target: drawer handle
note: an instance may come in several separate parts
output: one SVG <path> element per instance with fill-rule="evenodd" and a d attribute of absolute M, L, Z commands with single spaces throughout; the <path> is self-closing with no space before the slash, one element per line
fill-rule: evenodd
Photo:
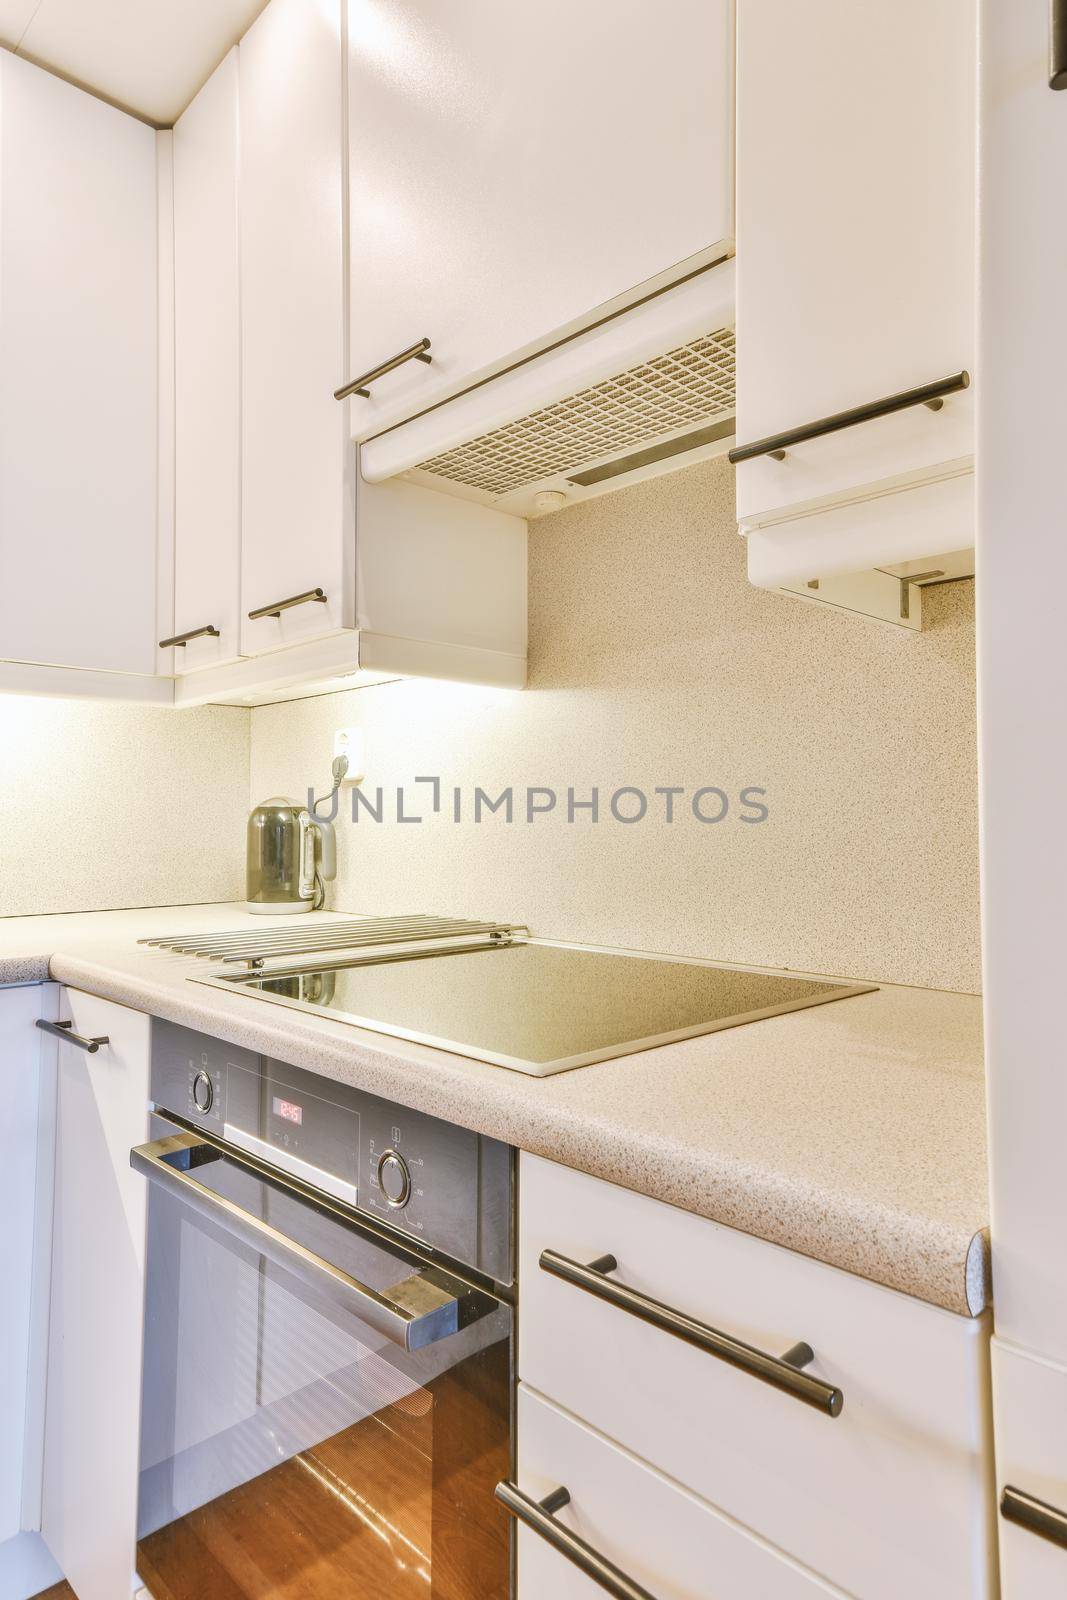
<path fill-rule="evenodd" d="M 1062 90 L 1067 88 L 1067 0 L 1050 0 L 1049 87 L 1054 90 Z"/>
<path fill-rule="evenodd" d="M 1003 1491 L 1000 1506 L 1001 1514 L 1005 1520 L 1016 1524 L 1062 1547 L 1067 1549 L 1067 1515 L 1058 1509 L 1013 1487 L 1006 1486 Z"/>
<path fill-rule="evenodd" d="M 383 363 L 358 377 L 334 392 L 334 399 L 342 400 L 352 395 L 357 395 L 364 398 L 370 398 L 369 385 L 414 358 L 427 364 L 432 364 L 432 357 L 427 353 L 432 346 L 429 338 L 424 337 L 417 342 Z"/>
<path fill-rule="evenodd" d="M 540 1269 L 738 1368 L 800 1400 L 832 1418 L 840 1416 L 845 1401 L 841 1390 L 801 1371 L 814 1360 L 814 1353 L 807 1343 L 797 1343 L 781 1357 L 770 1355 L 606 1276 L 618 1269 L 616 1258 L 608 1254 L 588 1264 L 577 1262 L 548 1249 L 540 1255 Z"/>
<path fill-rule="evenodd" d="M 36 1019 L 36 1027 L 49 1034 L 64 1040 L 89 1053 L 96 1053 L 101 1047 L 110 1043 L 108 1036 L 87 1037 L 73 1031 L 73 1023 L 69 1021 L 54 1022 L 43 1019 Z"/>
<path fill-rule="evenodd" d="M 514 1483 L 505 1481 L 498 1484 L 495 1491 L 496 1497 L 510 1514 L 537 1534 L 616 1600 L 655 1600 L 655 1598 L 590 1545 L 557 1520 L 553 1514 L 571 1501 L 569 1490 L 561 1486 L 539 1501 L 527 1495 Z"/>
<path fill-rule="evenodd" d="M 934 411 L 942 409 L 945 396 L 967 388 L 970 382 L 969 373 L 964 370 L 957 374 L 799 426 L 793 429 L 733 448 L 728 453 L 728 459 L 734 464 L 765 455 L 780 461 L 791 446 L 922 404 Z"/>
<path fill-rule="evenodd" d="M 327 603 L 327 597 L 324 590 L 320 587 L 263 606 L 248 613 L 249 620 L 258 620 L 265 617 L 280 618 L 282 611 L 308 603 Z"/>
<path fill-rule="evenodd" d="M 213 625 L 209 624 L 163 640 L 159 641 L 158 648 L 184 647 L 191 641 L 201 637 L 220 637 L 220 630 Z"/>

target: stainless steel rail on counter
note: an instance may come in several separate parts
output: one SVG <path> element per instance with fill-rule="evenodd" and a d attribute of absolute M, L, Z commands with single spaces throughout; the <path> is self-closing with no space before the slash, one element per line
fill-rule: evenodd
<path fill-rule="evenodd" d="M 844 1404 L 842 1390 L 802 1371 L 814 1360 L 814 1351 L 805 1342 L 797 1343 L 780 1357 L 762 1351 L 608 1277 L 618 1266 L 615 1256 L 607 1255 L 587 1264 L 572 1260 L 552 1250 L 544 1250 L 539 1258 L 540 1269 L 787 1393 L 834 1419 L 840 1415 Z"/>
<path fill-rule="evenodd" d="M 140 939 L 139 944 L 176 953 L 221 961 L 225 964 L 244 962 L 257 967 L 267 960 L 353 949 L 480 937 L 487 942 L 504 941 L 517 932 L 528 932 L 524 925 L 414 914 L 409 916 L 336 918 L 297 929 L 292 926 L 233 930 L 210 934 L 174 934 Z"/>

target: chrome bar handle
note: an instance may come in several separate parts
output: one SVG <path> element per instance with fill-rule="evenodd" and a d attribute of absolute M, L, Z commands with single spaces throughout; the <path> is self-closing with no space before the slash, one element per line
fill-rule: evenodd
<path fill-rule="evenodd" d="M 1028 1530 L 1049 1541 L 1067 1549 L 1067 1514 L 1051 1505 L 1010 1486 L 1006 1486 L 1001 1494 L 1000 1511 L 1004 1519 Z"/>
<path fill-rule="evenodd" d="M 653 1596 L 588 1543 L 557 1520 L 554 1513 L 571 1501 L 570 1491 L 561 1486 L 539 1501 L 527 1495 L 512 1482 L 505 1481 L 496 1485 L 495 1496 L 509 1514 L 536 1533 L 594 1582 L 617 1600 L 656 1600 Z"/>
<path fill-rule="evenodd" d="M 1055 90 L 1067 89 L 1067 0 L 1050 0 L 1049 79 L 1049 88 Z"/>
<path fill-rule="evenodd" d="M 36 1019 L 36 1027 L 49 1034 L 64 1040 L 89 1053 L 97 1053 L 101 1047 L 109 1044 L 109 1036 L 83 1036 L 73 1031 L 73 1025 L 71 1021 L 54 1022 L 43 1019 Z"/>
<path fill-rule="evenodd" d="M 279 618 L 283 611 L 308 603 L 327 603 L 327 597 L 322 588 L 317 588 L 268 604 L 247 613 L 249 620 L 256 620 L 266 617 Z"/>
<path fill-rule="evenodd" d="M 237 1152 L 189 1131 L 130 1149 L 130 1166 L 218 1227 L 273 1262 L 293 1278 L 408 1351 L 416 1351 L 450 1336 L 496 1307 L 493 1299 L 435 1267 L 425 1267 L 382 1291 L 375 1290 L 190 1175 L 196 1167 L 225 1158 L 265 1179 L 261 1165 Z M 313 1207 L 379 1249 L 385 1248 L 382 1238 L 322 1196 Z M 299 1183 L 272 1169 L 269 1180 L 272 1186 L 306 1204 L 310 1202 Z"/>
<path fill-rule="evenodd" d="M 428 364 L 432 364 L 432 358 L 428 353 L 431 347 L 430 338 L 423 337 L 419 341 L 378 366 L 361 375 L 334 392 L 334 399 L 343 400 L 352 395 L 369 398 L 369 385 L 410 360 L 415 359 Z"/>
<path fill-rule="evenodd" d="M 191 641 L 201 637 L 220 637 L 220 630 L 211 624 L 209 624 L 163 640 L 158 641 L 158 648 L 184 647 Z"/>
<path fill-rule="evenodd" d="M 802 1371 L 814 1360 L 814 1351 L 805 1343 L 795 1344 L 781 1357 L 768 1354 L 606 1276 L 618 1268 L 616 1258 L 608 1254 L 586 1265 L 547 1249 L 540 1254 L 540 1269 L 735 1367 L 804 1402 L 833 1419 L 840 1415 L 845 1401 L 841 1390 Z"/>
<path fill-rule="evenodd" d="M 964 370 L 948 377 L 871 402 L 732 449 L 728 453 L 728 460 L 734 464 L 765 455 L 780 460 L 791 446 L 919 405 L 935 410 L 942 409 L 945 396 L 966 389 L 970 382 L 969 373 Z"/>

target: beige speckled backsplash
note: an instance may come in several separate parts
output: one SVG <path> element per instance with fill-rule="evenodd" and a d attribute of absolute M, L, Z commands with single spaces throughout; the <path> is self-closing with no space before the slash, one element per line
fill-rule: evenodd
<path fill-rule="evenodd" d="M 250 714 L 237 708 L 205 708 L 176 714 L 170 708 L 0 695 L 0 916 L 230 900 L 243 896 Z"/>
<path fill-rule="evenodd" d="M 516 694 L 410 681 L 262 708 L 252 712 L 252 800 L 326 784 L 335 727 L 360 724 L 365 730 L 368 796 L 382 786 L 387 821 L 339 824 L 340 873 L 330 903 L 350 910 L 424 910 L 515 918 L 549 936 L 968 991 L 979 989 L 973 584 L 926 590 L 921 637 L 751 589 L 734 521 L 732 470 L 720 459 L 566 510 L 530 525 L 530 690 Z M 757 826 L 738 821 L 736 804 L 722 824 L 700 824 L 683 796 L 671 825 L 657 799 L 642 822 L 628 826 L 611 819 L 608 800 L 619 785 L 680 787 L 765 788 L 769 817 Z M 510 784 L 516 792 L 516 816 L 469 817 L 475 785 L 494 796 Z M 522 803 L 527 785 L 552 787 L 560 796 L 556 811 L 527 824 Z M 585 799 L 600 788 L 601 821 L 582 811 L 567 822 L 566 789 Z M 403 784 L 419 825 L 395 821 L 395 789 Z M 442 810 L 435 815 L 417 775 L 442 778 Z M 452 821 L 452 790 L 462 792 L 464 821 Z"/>

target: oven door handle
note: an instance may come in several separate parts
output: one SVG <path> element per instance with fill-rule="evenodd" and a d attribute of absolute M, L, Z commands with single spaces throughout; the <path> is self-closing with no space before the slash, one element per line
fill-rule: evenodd
<path fill-rule="evenodd" d="M 130 1166 L 228 1234 L 255 1250 L 300 1282 L 406 1350 L 415 1351 L 445 1339 L 496 1308 L 493 1298 L 434 1266 L 418 1270 L 382 1291 L 375 1290 L 230 1200 L 215 1193 L 191 1175 L 191 1169 L 222 1158 L 224 1153 L 216 1144 L 185 1131 L 130 1150 Z M 338 1223 L 383 1249 L 383 1239 L 368 1231 L 365 1235 L 353 1219 L 337 1217 Z M 304 1198 L 293 1188 L 294 1198 Z"/>

